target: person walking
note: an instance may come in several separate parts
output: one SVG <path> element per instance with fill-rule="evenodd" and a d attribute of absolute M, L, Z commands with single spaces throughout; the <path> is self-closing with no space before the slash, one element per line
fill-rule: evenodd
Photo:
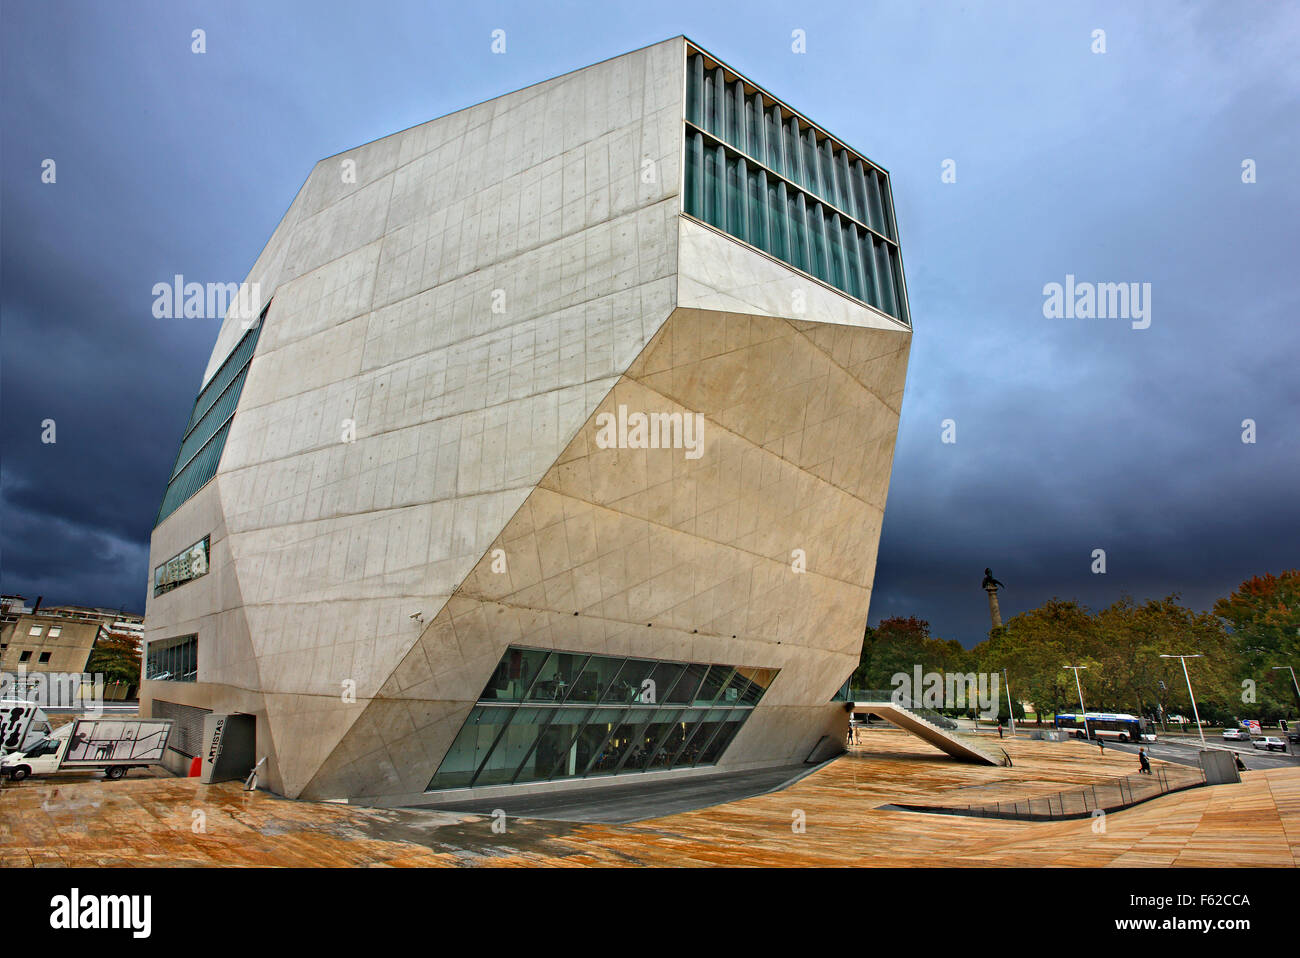
<path fill-rule="evenodd" d="M 1146 774 L 1151 774 L 1150 762 L 1144 748 L 1140 748 L 1139 752 L 1140 772 Z"/>
<path fill-rule="evenodd" d="M 1104 740 L 1099 737 L 1096 739 L 1099 746 L 1100 752 L 1104 757 Z"/>
<path fill-rule="evenodd" d="M 999 739 L 1003 739 L 1003 727 L 1000 721 L 997 727 L 997 730 L 999 735 Z"/>

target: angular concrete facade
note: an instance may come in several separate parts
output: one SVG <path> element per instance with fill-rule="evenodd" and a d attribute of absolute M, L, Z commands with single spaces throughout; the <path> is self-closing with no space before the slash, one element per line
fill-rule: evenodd
<path fill-rule="evenodd" d="M 858 662 L 911 342 L 909 325 L 683 212 L 688 41 L 679 37 L 489 101 L 319 162 L 248 276 L 269 304 L 214 476 L 159 523 L 152 536 L 151 569 L 209 536 L 208 573 L 147 601 L 146 641 L 197 635 L 198 682 L 145 681 L 141 701 L 255 715 L 264 784 L 284 795 L 383 804 L 430 803 L 429 783 L 507 648 L 552 649 L 781 670 L 714 767 L 639 774 L 682 775 L 801 762 L 824 736 L 841 734 L 847 715 L 831 698 Z M 703 415 L 703 454 L 690 459 L 679 449 L 601 448 L 597 418 L 618 409 Z M 248 326 L 232 315 L 220 332 L 204 382 L 216 375 Z M 629 779 L 618 775 L 496 789 L 574 787 Z"/>

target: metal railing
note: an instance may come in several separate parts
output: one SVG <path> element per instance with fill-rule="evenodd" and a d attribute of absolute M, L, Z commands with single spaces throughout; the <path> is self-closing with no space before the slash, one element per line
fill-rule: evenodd
<path fill-rule="evenodd" d="M 1123 778 L 1040 796 L 1015 801 L 960 805 L 894 805 L 908 810 L 991 818 L 1027 820 L 1056 820 L 1088 817 L 1096 812 L 1113 812 L 1173 792 L 1205 785 L 1205 775 L 1203 769 L 1180 766 L 1155 766 L 1150 773 L 1136 773 Z"/>
<path fill-rule="evenodd" d="M 916 704 L 908 697 L 896 689 L 872 690 L 855 690 L 850 690 L 850 701 L 867 702 L 890 702 L 920 717 L 942 729 L 953 732 L 961 727 L 956 721 L 935 711 Z"/>

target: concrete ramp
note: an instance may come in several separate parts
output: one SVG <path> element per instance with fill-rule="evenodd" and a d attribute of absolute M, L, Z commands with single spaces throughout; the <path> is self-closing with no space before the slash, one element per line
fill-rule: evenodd
<path fill-rule="evenodd" d="M 934 718 L 949 724 L 954 728 L 944 728 L 936 721 L 923 717 L 917 709 L 908 707 L 886 696 L 876 700 L 853 700 L 852 708 L 853 713 L 871 713 L 879 716 L 897 727 L 914 735 L 961 761 L 992 766 L 1002 766 L 1010 764 L 1004 753 L 996 754 L 968 738 L 958 735 L 955 731 L 955 723 L 935 714 Z"/>

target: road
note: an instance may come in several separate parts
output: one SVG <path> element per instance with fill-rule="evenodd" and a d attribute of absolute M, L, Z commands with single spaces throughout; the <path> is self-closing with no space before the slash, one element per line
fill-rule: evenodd
<path fill-rule="evenodd" d="M 1230 749 L 1238 753 L 1249 770 L 1300 767 L 1300 757 L 1280 752 L 1255 749 L 1251 742 L 1217 740 L 1207 736 L 1206 743 L 1208 747 Z M 1161 738 L 1157 742 L 1142 744 L 1152 758 L 1185 765 L 1199 766 L 1200 740 L 1195 738 L 1189 739 Z M 1106 748 L 1136 754 L 1139 746 L 1135 744 L 1123 744 L 1106 742 Z M 1291 749 L 1298 748 L 1293 743 Z"/>

